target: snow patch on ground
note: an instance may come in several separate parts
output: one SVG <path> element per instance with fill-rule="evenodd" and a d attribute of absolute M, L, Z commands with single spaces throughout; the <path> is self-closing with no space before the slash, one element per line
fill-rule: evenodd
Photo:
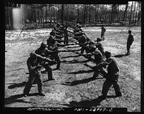
<path fill-rule="evenodd" d="M 106 32 L 109 32 L 107 31 L 112 32 L 125 32 L 129 30 L 131 30 L 135 32 L 137 32 L 141 31 L 140 27 L 132 27 L 134 28 L 128 27 L 104 27 L 106 28 Z M 82 28 L 84 31 L 97 31 L 101 32 L 101 27 L 86 27 Z"/>
<path fill-rule="evenodd" d="M 124 51 L 122 50 L 111 47 L 105 47 L 105 51 L 110 51 L 112 55 L 116 55 L 121 53 L 122 52 Z"/>
<path fill-rule="evenodd" d="M 65 93 L 61 92 L 57 92 L 53 93 L 46 93 L 45 95 L 45 99 L 46 101 L 55 100 L 61 102 L 63 99 L 64 101 L 65 95 Z"/>

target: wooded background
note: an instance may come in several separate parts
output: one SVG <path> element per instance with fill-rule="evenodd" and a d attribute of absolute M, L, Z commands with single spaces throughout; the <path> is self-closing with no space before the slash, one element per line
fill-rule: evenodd
<path fill-rule="evenodd" d="M 83 25 L 81 26 L 94 26 L 102 24 L 107 25 L 118 25 L 122 26 L 133 25 L 140 25 L 141 23 L 141 2 L 137 1 L 132 1 L 125 4 L 19 4 L 19 8 L 13 7 L 5 6 L 5 29 L 14 29 L 13 19 L 14 21 L 13 14 L 14 13 L 13 9 L 23 9 L 23 13 L 17 18 L 21 18 L 21 22 L 23 26 L 26 26 L 26 28 L 42 28 L 53 27 L 54 23 L 60 22 L 69 24 L 74 23 L 79 23 Z"/>

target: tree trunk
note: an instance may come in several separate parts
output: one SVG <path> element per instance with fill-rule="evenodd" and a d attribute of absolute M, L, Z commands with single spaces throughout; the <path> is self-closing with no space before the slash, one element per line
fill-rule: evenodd
<path fill-rule="evenodd" d="M 113 6 L 112 4 L 111 13 L 111 19 L 110 24 L 113 23 Z"/>
<path fill-rule="evenodd" d="M 135 18 L 135 24 L 137 21 L 137 13 L 136 11 Z"/>
<path fill-rule="evenodd" d="M 87 8 L 87 4 L 86 6 L 85 17 L 85 24 L 87 24 L 87 17 L 88 13 Z"/>
<path fill-rule="evenodd" d="M 96 4 L 95 6 L 95 26 L 96 24 L 97 18 L 96 15 L 97 17 L 96 8 Z"/>
<path fill-rule="evenodd" d="M 120 18 L 119 13 L 119 4 L 118 6 L 117 9 L 118 7 L 117 14 L 117 21 L 118 23 L 120 19 L 118 18 Z"/>
<path fill-rule="evenodd" d="M 67 15 L 67 20 L 69 23 L 69 5 L 68 3 Z"/>
<path fill-rule="evenodd" d="M 9 17 L 8 15 L 9 21 L 9 29 L 13 29 L 13 25 L 12 12 L 12 7 L 10 7 L 9 10 Z"/>
<path fill-rule="evenodd" d="M 89 24 L 91 24 L 91 18 L 90 15 L 91 17 L 90 10 L 90 5 L 88 5 L 89 13 Z"/>
<path fill-rule="evenodd" d="M 46 28 L 47 26 L 47 3 L 46 5 L 46 12 L 45 16 Z"/>
<path fill-rule="evenodd" d="M 79 6 L 78 4 L 77 13 L 77 22 L 79 22 Z"/>
<path fill-rule="evenodd" d="M 132 0 L 131 12 L 129 18 L 129 26 L 131 24 L 132 14 L 133 2 Z"/>
<path fill-rule="evenodd" d="M 63 20 L 64 8 L 64 4 L 62 4 L 61 8 L 62 6 L 61 15 L 61 22 L 63 26 Z"/>
<path fill-rule="evenodd" d="M 55 5 L 52 6 L 54 6 L 53 9 L 53 25 L 55 22 L 55 7 L 54 9 Z"/>
<path fill-rule="evenodd" d="M 135 24 L 136 23 L 135 20 L 136 15 L 135 17 L 136 13 L 136 3 L 135 1 L 134 5 L 133 18 L 133 23 Z"/>
<path fill-rule="evenodd" d="M 127 2 L 125 9 L 123 19 L 124 22 L 125 20 L 125 19 L 127 12 L 128 4 Z M 127 18 L 126 19 L 127 21 Z"/>
<path fill-rule="evenodd" d="M 86 4 L 84 4 L 84 15 L 83 22 L 85 25 L 86 13 Z"/>
<path fill-rule="evenodd" d="M 49 15 L 50 25 L 51 27 L 51 7 L 49 3 Z"/>
<path fill-rule="evenodd" d="M 42 18 L 43 28 L 44 26 L 44 17 L 43 6 L 41 10 L 42 14 Z"/>
<path fill-rule="evenodd" d="M 37 22 L 38 18 L 38 13 L 36 8 L 34 8 L 35 12 L 35 15 L 36 27 L 38 27 L 38 20 Z"/>
<path fill-rule="evenodd" d="M 138 12 L 138 17 L 137 22 L 139 23 L 140 20 L 141 22 L 141 10 Z M 141 9 L 141 3 L 142 2 L 137 2 L 139 3 L 138 8 Z"/>

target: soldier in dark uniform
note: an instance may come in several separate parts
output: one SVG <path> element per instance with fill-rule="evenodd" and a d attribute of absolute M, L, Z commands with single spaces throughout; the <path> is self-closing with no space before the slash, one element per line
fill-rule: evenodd
<path fill-rule="evenodd" d="M 59 29 L 58 29 L 55 34 L 55 40 L 59 43 L 63 42 L 62 38 L 65 37 L 63 35 L 63 31 Z"/>
<path fill-rule="evenodd" d="M 97 50 L 101 50 L 100 51 L 104 56 L 104 49 L 101 43 L 99 43 L 103 40 L 101 38 L 97 38 L 97 40 L 96 47 L 99 49 Z"/>
<path fill-rule="evenodd" d="M 95 47 L 97 46 L 93 46 L 93 52 L 88 53 L 87 55 L 92 55 L 90 56 L 94 55 L 94 61 L 96 64 L 97 65 L 102 63 L 103 61 L 103 56 L 101 52 Z M 97 66 L 93 68 L 94 70 L 93 78 L 96 79 L 94 78 L 98 77 L 99 74 L 105 72 L 103 68 L 104 67 L 97 67 Z"/>
<path fill-rule="evenodd" d="M 102 67 L 106 67 L 107 65 L 107 71 L 105 72 L 100 72 L 102 73 L 104 78 L 106 78 L 105 82 L 104 82 L 102 90 L 102 94 L 101 98 L 104 99 L 106 98 L 109 88 L 113 85 L 116 95 L 116 97 L 118 97 L 122 96 L 122 94 L 120 90 L 120 88 L 118 84 L 119 73 L 119 69 L 118 65 L 116 61 L 112 56 L 111 58 L 111 53 L 107 51 L 105 53 L 106 58 L 105 62 L 103 62 L 97 65 L 95 68 L 98 67 L 96 68 Z"/>
<path fill-rule="evenodd" d="M 42 86 L 41 75 L 41 71 L 42 65 L 39 64 L 38 60 L 39 56 L 42 60 L 43 59 L 47 61 L 52 61 L 49 59 L 44 58 L 39 55 L 37 57 L 37 54 L 33 53 L 31 53 L 30 56 L 27 61 L 27 65 L 29 72 L 29 78 L 27 83 L 24 89 L 24 91 L 23 95 L 26 97 L 28 95 L 34 81 L 35 79 L 38 85 L 38 91 L 39 95 L 45 96 L 44 95 L 44 93 L 42 91 Z"/>
<path fill-rule="evenodd" d="M 60 27 L 61 24 L 59 23 L 57 23 L 54 28 L 56 29 Z"/>
<path fill-rule="evenodd" d="M 56 32 L 54 29 L 50 32 L 50 36 L 55 36 Z"/>
<path fill-rule="evenodd" d="M 50 66 L 51 63 L 54 63 L 52 62 L 46 62 L 42 60 L 44 59 L 38 58 L 38 63 L 40 63 L 46 70 L 48 74 L 48 80 L 54 80 L 53 77 L 52 72 L 52 68 Z M 49 57 L 45 55 L 47 54 L 45 52 L 46 48 L 46 44 L 42 43 L 40 47 L 41 48 L 38 48 L 35 52 L 35 53 L 45 57 Z M 35 83 L 35 82 L 34 81 L 34 83 Z"/>
<path fill-rule="evenodd" d="M 37 54 L 41 54 L 40 55 L 44 52 L 43 51 L 46 47 L 46 45 L 42 42 L 39 48 L 37 49 L 36 49 L 35 53 Z"/>
<path fill-rule="evenodd" d="M 126 55 L 129 55 L 130 53 L 130 48 L 134 40 L 132 33 L 131 35 L 131 30 L 129 30 L 128 33 L 129 35 L 127 41 L 127 51 Z"/>
<path fill-rule="evenodd" d="M 47 40 L 47 47 L 48 45 L 47 50 L 49 53 L 49 57 L 53 60 L 57 61 L 57 68 L 55 69 L 60 69 L 60 59 L 58 53 L 58 45 L 61 45 L 58 43 L 57 42 L 54 38 L 54 37 L 51 36 L 49 40 Z"/>
<path fill-rule="evenodd" d="M 78 32 L 82 32 L 79 28 L 75 28 L 74 30 L 74 34 Z"/>
<path fill-rule="evenodd" d="M 83 31 L 80 24 L 77 24 L 76 26 L 78 30 L 79 28 L 79 31 L 83 32 Z"/>
<path fill-rule="evenodd" d="M 104 37 L 106 30 L 102 24 L 101 31 L 101 37 L 104 41 L 105 39 L 105 35 Z"/>
<path fill-rule="evenodd" d="M 36 56 L 32 53 L 31 52 L 30 56 L 27 61 L 27 65 L 29 72 L 29 79 L 24 89 L 24 96 L 26 97 L 28 95 L 32 85 L 35 79 L 38 85 L 38 90 L 39 94 L 44 96 L 44 94 L 42 92 L 42 86 L 41 75 L 41 71 L 40 70 L 42 66 L 38 64 L 38 61 Z"/>
<path fill-rule="evenodd" d="M 64 29 L 64 44 L 68 45 L 68 35 L 67 26 L 65 26 Z"/>
<path fill-rule="evenodd" d="M 87 46 L 87 39 L 83 34 L 82 32 L 76 32 L 75 34 L 75 38 L 78 42 L 81 47 L 81 54 L 85 53 L 84 52 L 84 50 L 88 49 L 87 48 L 86 44 Z"/>

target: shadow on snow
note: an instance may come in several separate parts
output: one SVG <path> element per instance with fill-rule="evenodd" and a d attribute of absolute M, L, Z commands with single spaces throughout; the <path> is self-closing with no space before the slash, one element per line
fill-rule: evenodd
<path fill-rule="evenodd" d="M 118 57 L 116 58 L 122 57 L 127 55 L 125 54 L 119 54 L 117 55 L 112 56 L 114 57 Z"/>
<path fill-rule="evenodd" d="M 13 89 L 13 88 L 25 86 L 27 82 L 23 82 L 21 83 L 17 83 L 9 86 L 8 89 Z"/>
<path fill-rule="evenodd" d="M 93 108 L 91 107 L 100 105 L 100 103 L 104 100 L 106 99 L 102 99 L 100 95 L 98 98 L 92 100 L 88 100 L 77 102 L 75 101 L 71 101 L 70 104 L 62 104 L 69 107 L 70 108 Z M 116 98 L 116 96 L 110 95 L 111 96 L 107 96 L 107 98 Z"/>
<path fill-rule="evenodd" d="M 19 95 L 14 95 L 7 98 L 5 98 L 5 105 L 10 104 L 17 102 L 30 103 L 26 101 L 25 101 L 22 99 L 17 99 L 23 97 L 23 94 L 17 94 Z M 33 93 L 31 94 L 27 95 L 29 96 L 35 96 L 39 94 L 37 93 Z"/>
<path fill-rule="evenodd" d="M 78 70 L 80 71 L 70 72 L 67 74 L 77 74 L 86 73 L 90 73 L 94 71 L 92 70 Z"/>
<path fill-rule="evenodd" d="M 74 86 L 80 84 L 87 83 L 93 80 L 98 79 L 104 79 L 102 78 L 95 78 L 91 77 L 86 79 L 81 80 L 77 80 L 72 82 L 67 82 L 62 85 L 65 85 Z"/>
<path fill-rule="evenodd" d="M 74 60 L 68 61 L 64 60 L 60 62 L 66 63 L 68 64 L 68 63 L 72 64 L 77 63 L 83 63 L 91 61 L 89 60 L 80 61 L 78 60 Z"/>

